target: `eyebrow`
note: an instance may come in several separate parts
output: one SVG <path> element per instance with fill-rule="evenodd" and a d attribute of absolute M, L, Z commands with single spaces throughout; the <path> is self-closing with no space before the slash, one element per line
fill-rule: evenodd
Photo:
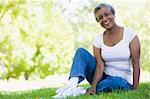
<path fill-rule="evenodd" d="M 101 15 L 100 15 L 96 17 L 100 17 L 104 15 L 105 14 L 111 13 L 112 12 L 107 12 L 109 11 L 105 12 Z"/>

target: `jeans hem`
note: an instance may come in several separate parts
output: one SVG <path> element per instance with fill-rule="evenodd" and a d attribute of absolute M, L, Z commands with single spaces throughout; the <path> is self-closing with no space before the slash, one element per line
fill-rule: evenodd
<path fill-rule="evenodd" d="M 72 77 L 79 77 L 79 82 L 78 83 L 82 82 L 86 77 L 84 76 L 86 75 L 80 74 L 74 74 L 76 75 L 71 74 L 68 79 L 68 80 Z"/>

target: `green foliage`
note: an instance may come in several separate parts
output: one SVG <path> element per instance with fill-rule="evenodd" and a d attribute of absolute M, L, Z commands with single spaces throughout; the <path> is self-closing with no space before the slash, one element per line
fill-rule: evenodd
<path fill-rule="evenodd" d="M 72 20 L 77 17 L 78 21 L 71 21 L 63 16 L 65 9 L 67 9 L 67 6 L 60 3 L 54 0 L 45 0 L 41 1 L 29 0 L 1 0 L 0 3 L 0 78 L 7 79 L 12 78 L 18 78 L 23 75 L 26 79 L 32 79 L 43 78 L 49 75 L 57 73 L 65 73 L 69 71 L 70 67 L 75 51 L 78 47 L 84 47 L 92 53 L 92 39 L 97 35 L 103 31 L 99 24 L 95 21 L 93 13 L 93 8 L 98 4 L 99 0 L 91 1 L 89 0 L 90 3 L 86 5 L 81 5 L 75 10 L 71 12 L 73 15 Z M 141 2 L 141 1 L 134 2 L 130 2 L 116 1 L 118 2 L 109 1 L 116 6 L 117 10 L 116 20 L 120 23 L 132 28 L 136 31 L 140 39 L 141 43 L 141 67 L 145 70 L 150 71 L 150 66 L 149 68 L 150 60 L 150 46 L 148 46 L 150 43 L 149 36 L 150 38 L 150 23 L 148 18 L 150 15 L 149 10 L 150 12 L 150 6 L 147 4 L 150 4 L 148 1 Z M 69 16 L 70 14 L 66 15 Z"/>
<path fill-rule="evenodd" d="M 30 79 L 35 79 L 39 77 L 42 78 L 46 77 L 48 75 L 56 73 L 63 73 L 68 71 L 70 62 L 71 62 L 72 57 L 72 53 L 74 53 L 74 47 L 72 31 L 71 27 L 68 25 L 67 21 L 63 20 L 58 8 L 57 11 L 53 11 L 56 10 L 54 7 L 55 2 L 53 1 L 45 2 L 47 1 L 39 2 L 26 2 L 28 1 L 20 2 L 10 2 L 8 1 L 6 5 L 0 4 L 4 6 L 8 6 L 9 6 L 7 10 L 4 11 L 4 15 L 1 19 L 0 44 L 0 59 L 1 67 L 2 69 L 0 75 L 3 79 L 7 78 L 8 79 L 11 77 L 17 78 L 21 75 L 22 75 L 27 79 L 32 78 Z M 6 71 L 3 71 L 4 67 Z M 20 10 L 17 12 L 18 8 Z M 3 8 L 2 6 L 1 9 Z"/>
<path fill-rule="evenodd" d="M 138 36 L 140 40 L 141 44 L 141 65 L 142 69 L 149 71 L 150 71 L 150 66 L 149 68 L 150 60 L 150 54 L 149 49 L 150 51 L 150 46 L 148 46 L 150 43 L 150 34 L 149 29 L 150 31 L 150 25 L 149 20 L 150 12 L 149 12 L 150 10 L 149 1 L 142 2 L 138 1 L 139 2 L 132 2 L 129 6 L 128 4 L 128 9 L 131 9 L 129 13 L 124 13 L 129 11 L 122 11 L 124 9 L 120 9 L 122 12 L 123 15 L 117 19 L 122 20 L 122 24 L 123 22 L 126 26 L 131 27 L 134 29 Z M 122 19 L 122 16 L 124 16 L 124 19 Z M 130 5 L 134 5 L 135 6 L 130 6 Z M 125 9 L 127 10 L 126 6 Z M 137 7 L 137 9 L 134 8 Z M 141 6 L 138 6 L 139 5 Z"/>

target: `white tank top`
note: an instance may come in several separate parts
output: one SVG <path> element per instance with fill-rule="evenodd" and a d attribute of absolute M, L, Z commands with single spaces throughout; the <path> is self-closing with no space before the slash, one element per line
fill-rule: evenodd
<path fill-rule="evenodd" d="M 113 76 L 117 76 L 122 78 L 126 80 L 128 80 L 126 81 L 132 85 L 133 85 L 133 72 L 131 60 L 131 55 L 129 45 L 132 40 L 136 35 L 136 33 L 132 30 L 128 28 L 124 28 L 123 36 L 122 40 L 112 47 L 110 47 L 104 44 L 103 39 L 103 33 L 98 35 L 93 41 L 93 45 L 98 48 L 102 49 L 102 50 L 101 54 L 103 59 L 105 63 L 105 67 L 104 72 L 108 75 Z"/>

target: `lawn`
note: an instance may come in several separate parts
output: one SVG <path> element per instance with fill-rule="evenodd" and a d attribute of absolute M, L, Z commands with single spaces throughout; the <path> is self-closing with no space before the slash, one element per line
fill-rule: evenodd
<path fill-rule="evenodd" d="M 75 97 L 67 97 L 67 99 L 150 99 L 150 82 L 146 82 L 148 83 L 141 83 L 137 90 L 131 91 L 115 91 L 108 93 L 102 93 L 95 95 L 82 95 Z M 12 92 L 0 92 L 0 99 L 52 99 L 52 96 L 56 94 L 55 93 L 56 88 L 42 88 L 42 89 L 26 91 Z M 80 86 L 87 87 L 88 87 L 88 85 L 82 85 Z"/>

